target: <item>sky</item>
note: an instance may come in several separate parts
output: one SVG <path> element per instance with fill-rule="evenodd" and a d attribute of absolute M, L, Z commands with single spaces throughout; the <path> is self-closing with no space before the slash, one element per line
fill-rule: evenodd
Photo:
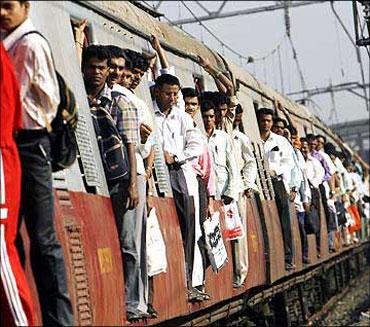
<path fill-rule="evenodd" d="M 221 46 L 206 30 L 197 23 L 183 25 L 183 29 L 212 48 L 246 69 L 258 79 L 284 94 L 301 90 L 302 85 L 289 42 L 285 35 L 284 9 L 275 11 L 213 20 L 203 22 L 211 31 L 232 48 L 246 57 L 262 58 L 266 56 L 280 44 L 280 50 L 284 91 L 283 93 L 277 51 L 263 60 L 257 60 L 253 63 L 248 63 Z M 292 38 L 307 89 L 326 86 L 331 82 L 333 85 L 351 82 L 362 82 L 360 71 L 355 49 L 334 15 L 329 1 L 300 7 L 290 8 L 289 12 Z M 363 99 L 347 91 L 335 92 L 332 100 L 330 93 L 312 96 L 312 102 L 308 102 L 307 106 L 327 124 L 370 118 Z M 172 21 L 180 19 L 192 17 L 187 8 L 179 1 L 163 1 L 158 10 Z M 334 1 L 334 7 L 353 39 L 355 38 L 352 7 L 352 1 Z M 274 4 L 277 1 L 227 1 L 223 12 L 234 11 Z M 363 64 L 366 83 L 369 83 L 369 56 L 364 47 L 359 47 Z M 186 5 L 198 16 L 207 14 L 195 1 L 185 1 Z M 198 1 L 211 12 L 218 9 L 223 1 Z M 159 1 L 144 1 L 148 4 L 155 5 Z M 333 100 L 336 110 L 336 114 L 332 113 Z M 296 99 L 302 97 L 296 95 L 289 98 Z M 362 90 L 358 89 L 354 91 L 362 94 Z M 367 91 L 369 97 L 369 87 Z"/>

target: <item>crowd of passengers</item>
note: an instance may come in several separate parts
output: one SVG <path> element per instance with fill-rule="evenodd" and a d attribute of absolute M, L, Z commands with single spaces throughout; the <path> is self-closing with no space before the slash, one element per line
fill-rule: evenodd
<path fill-rule="evenodd" d="M 175 67 L 169 65 L 166 55 L 156 35 L 151 35 L 150 42 L 153 50 L 150 55 L 112 45 L 88 45 L 85 31 L 87 20 L 73 22 L 75 44 L 92 116 L 98 108 L 103 108 L 113 119 L 125 149 L 128 160 L 129 174 L 120 179 L 111 179 L 106 171 L 108 186 L 121 247 L 125 281 L 126 314 L 129 321 L 158 316 L 153 304 L 153 277 L 148 277 L 146 251 L 146 222 L 148 211 L 153 205 L 149 196 L 153 191 L 152 175 L 155 153 L 160 153 L 160 159 L 167 167 L 181 232 L 185 260 L 186 280 L 189 302 L 198 302 L 211 299 L 205 287 L 205 272 L 209 264 L 204 237 L 203 223 L 219 208 L 215 201 L 226 205 L 236 202 L 244 229 L 247 233 L 246 199 L 258 197 L 260 191 L 256 185 L 258 173 L 253 147 L 248 136 L 248 122 L 243 121 L 243 108 L 237 97 L 234 84 L 228 74 L 211 65 L 207 58 L 198 57 L 198 63 L 214 79 L 218 92 L 200 91 L 191 86 L 183 86 L 176 74 Z M 40 301 L 44 325 L 73 325 L 73 313 L 67 289 L 66 274 L 62 250 L 54 226 L 54 204 L 50 163 L 50 146 L 46 122 L 54 119 L 59 101 L 58 85 L 53 65 L 51 50 L 43 37 L 34 33 L 23 35 L 35 29 L 28 15 L 29 1 L 2 1 L 0 15 L 11 19 L 1 23 L 2 42 L 12 62 L 20 87 L 22 122 L 16 129 L 16 140 L 22 167 L 21 218 L 25 221 L 31 244 L 31 262 Z M 320 220 L 325 219 L 327 224 L 329 251 L 335 252 L 335 232 L 342 231 L 345 246 L 359 241 L 358 236 L 351 228 L 355 223 L 347 208 L 355 206 L 361 216 L 365 218 L 369 192 L 365 182 L 367 175 L 358 162 L 352 161 L 348 152 L 340 151 L 322 135 L 308 135 L 301 137 L 287 114 L 285 119 L 277 115 L 277 108 L 288 112 L 278 103 L 275 108 L 260 108 L 256 112 L 265 159 L 268 164 L 283 235 L 286 271 L 295 270 L 293 249 L 292 222 L 297 219 L 301 238 L 303 264 L 309 264 L 307 240 L 307 216 L 314 226 L 318 258 L 320 254 Z M 233 287 L 238 288 L 245 282 L 248 272 L 248 248 L 246 235 L 240 239 L 232 241 Z M 138 87 L 150 89 L 152 103 L 147 102 L 138 95 Z M 23 256 L 18 223 L 12 241 L 17 237 L 19 256 Z M 31 300 L 21 296 L 24 307 L 32 307 Z M 320 210 L 321 202 L 324 209 L 323 217 Z"/>

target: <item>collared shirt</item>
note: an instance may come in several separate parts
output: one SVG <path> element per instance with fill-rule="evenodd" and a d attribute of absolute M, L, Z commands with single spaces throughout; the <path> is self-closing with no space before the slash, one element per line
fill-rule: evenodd
<path fill-rule="evenodd" d="M 306 172 L 306 167 L 304 158 L 302 154 L 298 149 L 294 148 L 294 152 L 297 159 L 297 166 L 300 172 L 302 178 L 300 184 L 298 188 L 298 192 L 294 201 L 297 213 L 298 212 L 303 212 L 305 211 L 303 205 L 303 203 L 309 203 L 311 200 L 312 196 L 310 187 L 308 179 Z"/>
<path fill-rule="evenodd" d="M 141 100 L 138 96 L 128 89 L 118 84 L 113 84 L 112 91 L 120 93 L 124 95 L 128 100 L 132 102 L 137 109 L 138 121 L 138 142 L 135 149 L 135 152 L 137 164 L 137 173 L 141 175 L 145 175 L 145 167 L 143 159 L 147 158 L 149 156 L 153 143 L 154 145 L 154 122 L 148 107 L 145 102 Z M 141 143 L 140 130 L 140 124 L 143 123 L 148 125 L 153 131 L 148 138 L 146 143 L 144 144 Z"/>
<path fill-rule="evenodd" d="M 271 131 L 268 138 L 264 143 L 264 147 L 265 157 L 269 164 L 270 170 L 274 170 L 278 176 L 282 176 L 287 192 L 291 191 L 290 190 L 291 178 L 291 171 L 295 168 L 295 164 L 293 156 L 293 148 L 286 138 L 276 134 Z"/>
<path fill-rule="evenodd" d="M 103 89 L 97 98 L 100 102 L 110 113 L 112 117 L 116 122 L 116 125 L 123 142 L 125 143 L 138 144 L 138 116 L 136 107 L 121 93 L 117 93 L 112 96 L 112 90 L 110 90 L 106 83 Z"/>
<path fill-rule="evenodd" d="M 21 38 L 26 33 L 36 30 L 30 19 L 27 19 L 11 33 L 3 39 L 3 43 L 13 62 L 15 71 L 20 85 L 20 91 L 22 104 L 23 118 L 23 128 L 28 129 L 40 129 L 47 127 L 46 119 L 50 124 L 55 117 L 60 100 L 59 89 L 50 47 L 45 39 L 36 33 L 33 33 Z"/>
<path fill-rule="evenodd" d="M 200 131 L 198 128 L 194 127 L 192 118 L 188 114 L 174 106 L 167 116 L 161 112 L 155 100 L 153 105 L 157 130 L 157 140 L 164 150 L 177 157 L 180 162 L 189 162 L 202 154 L 204 142 Z"/>
<path fill-rule="evenodd" d="M 305 171 L 308 179 L 315 188 L 318 188 L 321 183 L 323 182 L 325 174 L 325 171 L 319 160 L 309 154 L 306 161 L 305 162 Z"/>
<path fill-rule="evenodd" d="M 209 146 L 213 159 L 217 190 L 216 195 L 218 199 L 223 196 L 227 196 L 237 200 L 239 192 L 238 185 L 238 177 L 240 177 L 234 155 L 231 137 L 226 132 L 214 129 L 213 133 L 208 139 Z"/>
<path fill-rule="evenodd" d="M 241 191 L 251 188 L 257 190 L 258 189 L 255 183 L 257 176 L 257 165 L 254 157 L 252 148 L 250 140 L 248 136 L 238 130 L 234 129 L 232 134 L 233 140 L 234 149 L 238 170 L 241 175 L 240 185 Z"/>
<path fill-rule="evenodd" d="M 333 175 L 337 172 L 337 169 L 330 157 L 329 155 L 322 150 L 319 151 L 319 152 L 327 163 L 329 170 L 330 174 Z"/>
<path fill-rule="evenodd" d="M 329 166 L 327 162 L 324 158 L 321 153 L 315 150 L 314 149 L 311 153 L 311 156 L 318 160 L 321 164 L 324 169 L 324 176 L 323 181 L 325 182 L 329 180 L 331 178 L 332 174 Z"/>

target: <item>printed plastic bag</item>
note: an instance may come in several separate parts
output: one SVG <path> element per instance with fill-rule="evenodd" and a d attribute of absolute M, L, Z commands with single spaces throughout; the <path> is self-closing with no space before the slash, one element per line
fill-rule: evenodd
<path fill-rule="evenodd" d="M 237 204 L 234 200 L 230 204 L 226 205 L 224 205 L 225 217 L 225 230 L 224 234 L 227 239 L 232 240 L 243 238 L 245 234 L 243 226 L 238 209 Z"/>
<path fill-rule="evenodd" d="M 215 212 L 210 219 L 206 219 L 203 225 L 207 250 L 211 265 L 214 272 L 218 272 L 227 262 L 227 254 L 225 246 L 222 238 L 220 222 L 219 218 L 220 214 L 219 212 Z"/>
<path fill-rule="evenodd" d="M 146 240 L 147 253 L 148 276 L 152 276 L 164 272 L 166 272 L 167 268 L 166 250 L 165 245 L 156 214 L 156 209 L 153 207 L 150 211 L 147 220 L 147 229 L 146 234 L 147 242 Z"/>

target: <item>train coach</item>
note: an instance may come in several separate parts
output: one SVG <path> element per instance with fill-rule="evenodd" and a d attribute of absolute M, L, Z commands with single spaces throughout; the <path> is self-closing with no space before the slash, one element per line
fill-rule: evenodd
<path fill-rule="evenodd" d="M 258 194 L 247 201 L 247 217 L 249 270 L 245 285 L 237 290 L 232 287 L 231 241 L 224 239 L 229 259 L 228 264 L 217 273 L 208 268 L 206 276 L 206 286 L 211 297 L 209 301 L 194 304 L 188 303 L 185 281 L 184 257 L 180 229 L 168 177 L 168 171 L 158 150 L 154 165 L 155 174 L 151 181 L 154 191 L 152 197 L 166 246 L 168 266 L 167 271 L 154 277 L 154 306 L 158 312 L 158 318 L 139 322 L 146 325 L 180 323 L 191 321 L 195 325 L 208 323 L 231 314 L 249 305 L 256 310 L 258 304 L 269 298 L 276 305 L 284 302 L 284 294 L 298 285 L 301 293 L 294 304 L 304 310 L 297 319 L 306 319 L 310 312 L 302 301 L 303 294 L 321 294 L 310 291 L 318 287 L 317 281 L 313 280 L 311 289 L 304 291 L 302 285 L 304 281 L 313 279 L 336 258 L 338 262 L 352 256 L 358 261 L 356 267 L 361 267 L 362 249 L 368 246 L 367 240 L 354 247 L 342 248 L 338 234 L 337 253 L 328 254 L 326 222 L 321 220 L 321 252 L 318 260 L 314 235 L 309 235 L 309 254 L 312 264 L 303 267 L 298 222 L 293 222 L 295 271 L 285 271 L 282 233 L 267 163 L 263 158 L 263 150 L 255 114 L 259 107 L 274 108 L 279 116 L 288 116 L 295 124 L 301 136 L 309 133 L 322 134 L 339 147 L 356 155 L 346 144 L 306 108 L 290 100 L 256 79 L 246 71 L 182 31 L 159 21 L 130 2 L 100 1 L 38 1 L 31 4 L 31 18 L 36 26 L 48 39 L 52 47 L 57 68 L 62 74 L 75 94 L 79 108 L 79 121 L 76 133 L 79 151 L 78 160 L 69 168 L 53 175 L 57 232 L 62 244 L 67 268 L 68 284 L 74 311 L 76 325 L 126 325 L 124 293 L 124 281 L 118 237 L 102 164 L 97 144 L 75 46 L 73 31 L 71 23 L 73 19 L 88 19 L 87 38 L 90 44 L 111 44 L 141 52 L 150 50 L 149 38 L 152 32 L 158 35 L 171 65 L 175 66 L 181 85 L 209 91 L 217 90 L 214 80 L 197 64 L 196 55 L 206 57 L 221 70 L 228 73 L 236 86 L 237 96 L 244 109 L 243 120 L 247 135 L 251 139 L 258 168 Z M 144 80 L 137 94 L 151 105 L 151 96 Z M 30 267 L 28 254 L 26 270 L 35 300 L 37 294 Z M 347 279 L 354 275 L 356 269 L 349 267 Z M 22 235 L 29 249 L 27 234 L 23 226 Z M 202 125 L 201 117 L 197 116 L 197 122 Z M 37 324 L 42 324 L 39 312 Z M 346 279 L 341 275 L 343 285 Z"/>

